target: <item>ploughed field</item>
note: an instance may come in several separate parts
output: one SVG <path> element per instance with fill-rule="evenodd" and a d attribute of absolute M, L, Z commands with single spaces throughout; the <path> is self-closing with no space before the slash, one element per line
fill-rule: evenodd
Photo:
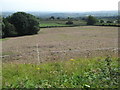
<path fill-rule="evenodd" d="M 117 56 L 118 46 L 118 28 L 116 27 L 111 27 L 93 26 L 81 26 L 77 27 L 70 27 L 52 28 L 42 28 L 39 33 L 40 34 L 35 35 L 25 36 L 8 38 L 8 39 L 2 41 L 2 59 L 3 63 L 36 63 L 41 62 L 39 63 L 46 62 L 57 61 L 62 60 L 60 61 L 68 60 L 72 58 L 74 59 L 81 58 L 100 57 L 112 56 Z"/>

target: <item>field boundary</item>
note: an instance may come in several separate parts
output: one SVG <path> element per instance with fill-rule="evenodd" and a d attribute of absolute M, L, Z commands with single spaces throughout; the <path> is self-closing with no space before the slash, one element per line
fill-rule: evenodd
<path fill-rule="evenodd" d="M 120 25 L 94 25 L 97 26 L 103 26 L 114 27 L 120 27 Z"/>

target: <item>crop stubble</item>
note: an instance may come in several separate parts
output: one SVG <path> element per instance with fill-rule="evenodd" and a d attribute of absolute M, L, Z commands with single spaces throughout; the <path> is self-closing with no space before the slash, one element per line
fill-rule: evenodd
<path fill-rule="evenodd" d="M 9 39 L 2 42 L 2 52 L 5 53 L 9 53 L 7 54 L 2 56 L 3 63 L 38 63 L 37 57 L 37 47 L 36 45 L 38 44 L 39 55 L 40 57 L 40 62 L 53 61 L 62 60 L 68 60 L 71 58 L 82 58 L 87 57 L 85 58 L 92 57 L 96 57 L 101 56 L 103 57 L 108 55 L 113 56 L 117 56 L 118 46 L 118 28 L 116 27 L 109 27 L 91 26 L 81 26 L 79 27 L 71 27 L 53 28 L 42 28 L 39 34 L 35 35 L 18 37 L 10 38 Z"/>

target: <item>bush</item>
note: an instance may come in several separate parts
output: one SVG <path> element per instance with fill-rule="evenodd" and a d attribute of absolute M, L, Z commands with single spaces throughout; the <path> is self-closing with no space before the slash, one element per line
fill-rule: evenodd
<path fill-rule="evenodd" d="M 100 20 L 100 23 L 104 23 L 104 20 Z"/>
<path fill-rule="evenodd" d="M 107 23 L 114 23 L 111 21 L 107 21 Z"/>
<path fill-rule="evenodd" d="M 69 25 L 72 24 L 74 23 L 71 21 L 68 21 L 65 23 Z"/>
<path fill-rule="evenodd" d="M 88 15 L 87 21 L 87 25 L 94 25 L 97 21 L 98 20 L 94 17 L 90 15 L 89 17 Z"/>
<path fill-rule="evenodd" d="M 53 20 L 56 18 L 53 16 L 52 16 L 48 19 Z"/>

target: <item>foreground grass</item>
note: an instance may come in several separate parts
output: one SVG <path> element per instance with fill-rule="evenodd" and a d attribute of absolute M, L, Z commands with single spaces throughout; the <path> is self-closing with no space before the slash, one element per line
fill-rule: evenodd
<path fill-rule="evenodd" d="M 118 69 L 119 69 L 118 64 L 118 58 L 92 58 L 90 59 L 78 59 L 80 60 L 70 59 L 69 61 L 57 62 L 47 63 L 39 65 L 31 64 L 18 64 L 20 65 L 14 64 L 3 64 L 3 88 L 118 88 L 118 78 L 120 73 Z"/>

